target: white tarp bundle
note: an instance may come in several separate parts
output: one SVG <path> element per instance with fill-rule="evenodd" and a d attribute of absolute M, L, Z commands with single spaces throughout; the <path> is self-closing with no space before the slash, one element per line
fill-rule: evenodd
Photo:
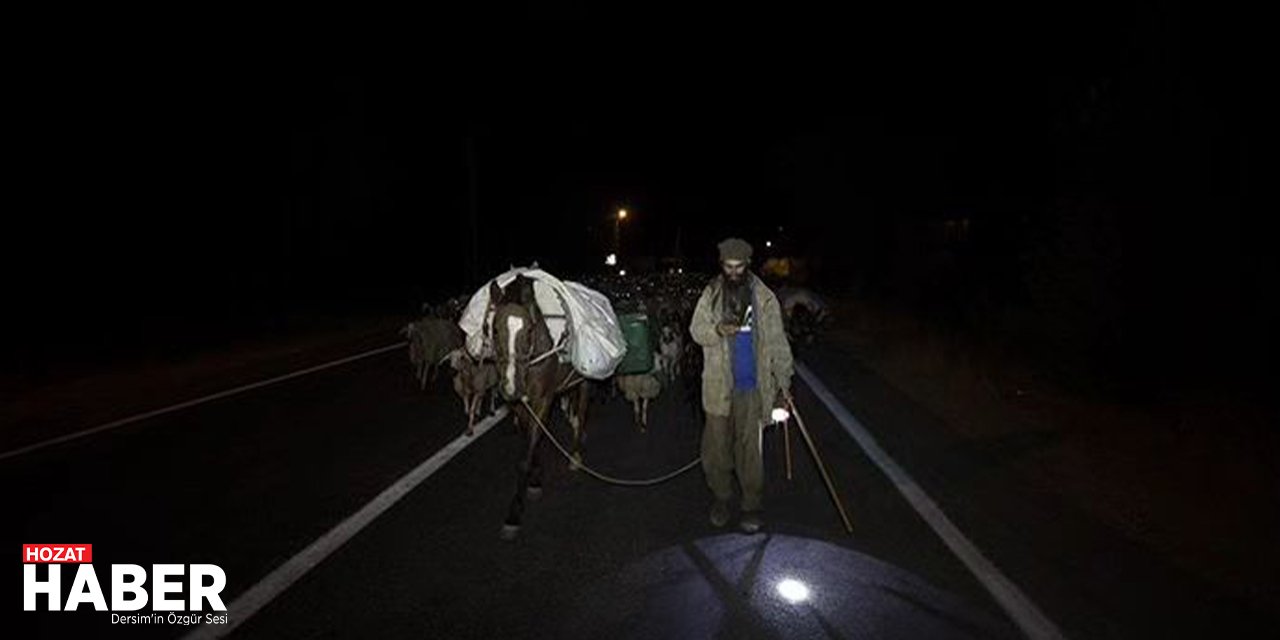
<path fill-rule="evenodd" d="M 506 287 L 520 274 L 532 280 L 535 297 L 555 344 L 566 346 L 560 355 L 562 361 L 570 361 L 577 372 L 587 378 L 601 380 L 611 376 L 626 352 L 626 344 L 617 318 L 607 297 L 576 282 L 563 281 L 537 268 L 515 268 L 494 278 L 500 287 Z M 490 358 L 494 356 L 493 346 L 485 337 L 491 335 L 489 325 L 492 319 L 489 283 L 473 295 L 458 324 L 466 335 L 466 349 L 475 358 Z"/>

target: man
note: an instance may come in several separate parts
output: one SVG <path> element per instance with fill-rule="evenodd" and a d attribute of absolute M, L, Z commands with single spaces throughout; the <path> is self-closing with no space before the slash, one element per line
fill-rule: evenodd
<path fill-rule="evenodd" d="M 783 393 L 789 392 L 793 369 L 792 354 L 785 334 L 778 300 L 773 292 L 747 269 L 753 249 L 742 239 L 729 238 L 718 245 L 722 274 L 713 279 L 702 292 L 693 315 L 689 333 L 703 349 L 704 359 L 702 390 L 706 421 L 702 437 L 702 466 L 714 499 L 709 518 L 714 526 L 723 527 L 729 522 L 734 473 L 737 477 L 742 500 L 740 528 L 749 534 L 760 530 L 763 492 L 762 428 L 772 408 L 784 406 Z"/>

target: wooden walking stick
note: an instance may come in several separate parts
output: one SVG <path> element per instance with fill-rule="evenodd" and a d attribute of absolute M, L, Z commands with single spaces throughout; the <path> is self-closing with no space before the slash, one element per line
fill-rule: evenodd
<path fill-rule="evenodd" d="M 817 465 L 830 495 L 837 508 L 847 532 L 853 534 L 853 527 L 840 498 L 814 443 L 809 434 L 800 415 L 795 406 L 794 400 L 788 391 L 784 390 L 785 398 L 791 412 L 795 417 L 800 431 Z"/>
<path fill-rule="evenodd" d="M 789 420 L 783 421 L 784 440 L 786 477 L 788 481 L 792 481 L 792 460 L 789 436 Z"/>

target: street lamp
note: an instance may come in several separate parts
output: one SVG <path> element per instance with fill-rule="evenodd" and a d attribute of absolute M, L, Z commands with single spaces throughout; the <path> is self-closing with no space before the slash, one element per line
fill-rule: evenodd
<path fill-rule="evenodd" d="M 620 238 L 620 230 L 622 221 L 626 219 L 628 215 L 628 211 L 624 208 L 619 209 L 615 218 L 614 246 L 615 254 L 621 255 Z"/>

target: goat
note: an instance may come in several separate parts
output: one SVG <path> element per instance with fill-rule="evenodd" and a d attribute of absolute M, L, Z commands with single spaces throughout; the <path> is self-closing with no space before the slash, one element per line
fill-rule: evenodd
<path fill-rule="evenodd" d="M 409 341 L 410 359 L 421 388 L 425 389 L 427 385 L 435 380 L 439 367 L 452 351 L 463 345 L 463 335 L 460 328 L 453 322 L 441 318 L 425 317 L 409 323 L 401 330 L 401 334 Z"/>
<path fill-rule="evenodd" d="M 456 349 L 447 356 L 450 365 L 456 372 L 453 381 L 453 388 L 461 400 L 468 419 L 465 435 L 473 436 L 476 419 L 480 404 L 486 394 L 495 389 L 498 380 L 497 369 L 493 363 L 478 361 L 474 359 L 462 349 Z M 495 396 L 490 393 L 490 410 L 494 408 Z"/>
<path fill-rule="evenodd" d="M 661 357 L 661 365 L 660 369 L 669 383 L 675 381 L 681 373 L 684 346 L 682 333 L 675 325 L 667 324 L 661 327 L 658 353 Z"/>
<path fill-rule="evenodd" d="M 616 386 L 633 406 L 635 424 L 642 433 L 647 431 L 647 419 L 649 402 L 659 396 L 662 388 L 662 384 L 658 377 L 659 369 L 655 366 L 654 372 L 632 375 L 616 375 L 615 380 Z M 662 360 L 661 354 L 656 354 L 655 360 Z"/>

